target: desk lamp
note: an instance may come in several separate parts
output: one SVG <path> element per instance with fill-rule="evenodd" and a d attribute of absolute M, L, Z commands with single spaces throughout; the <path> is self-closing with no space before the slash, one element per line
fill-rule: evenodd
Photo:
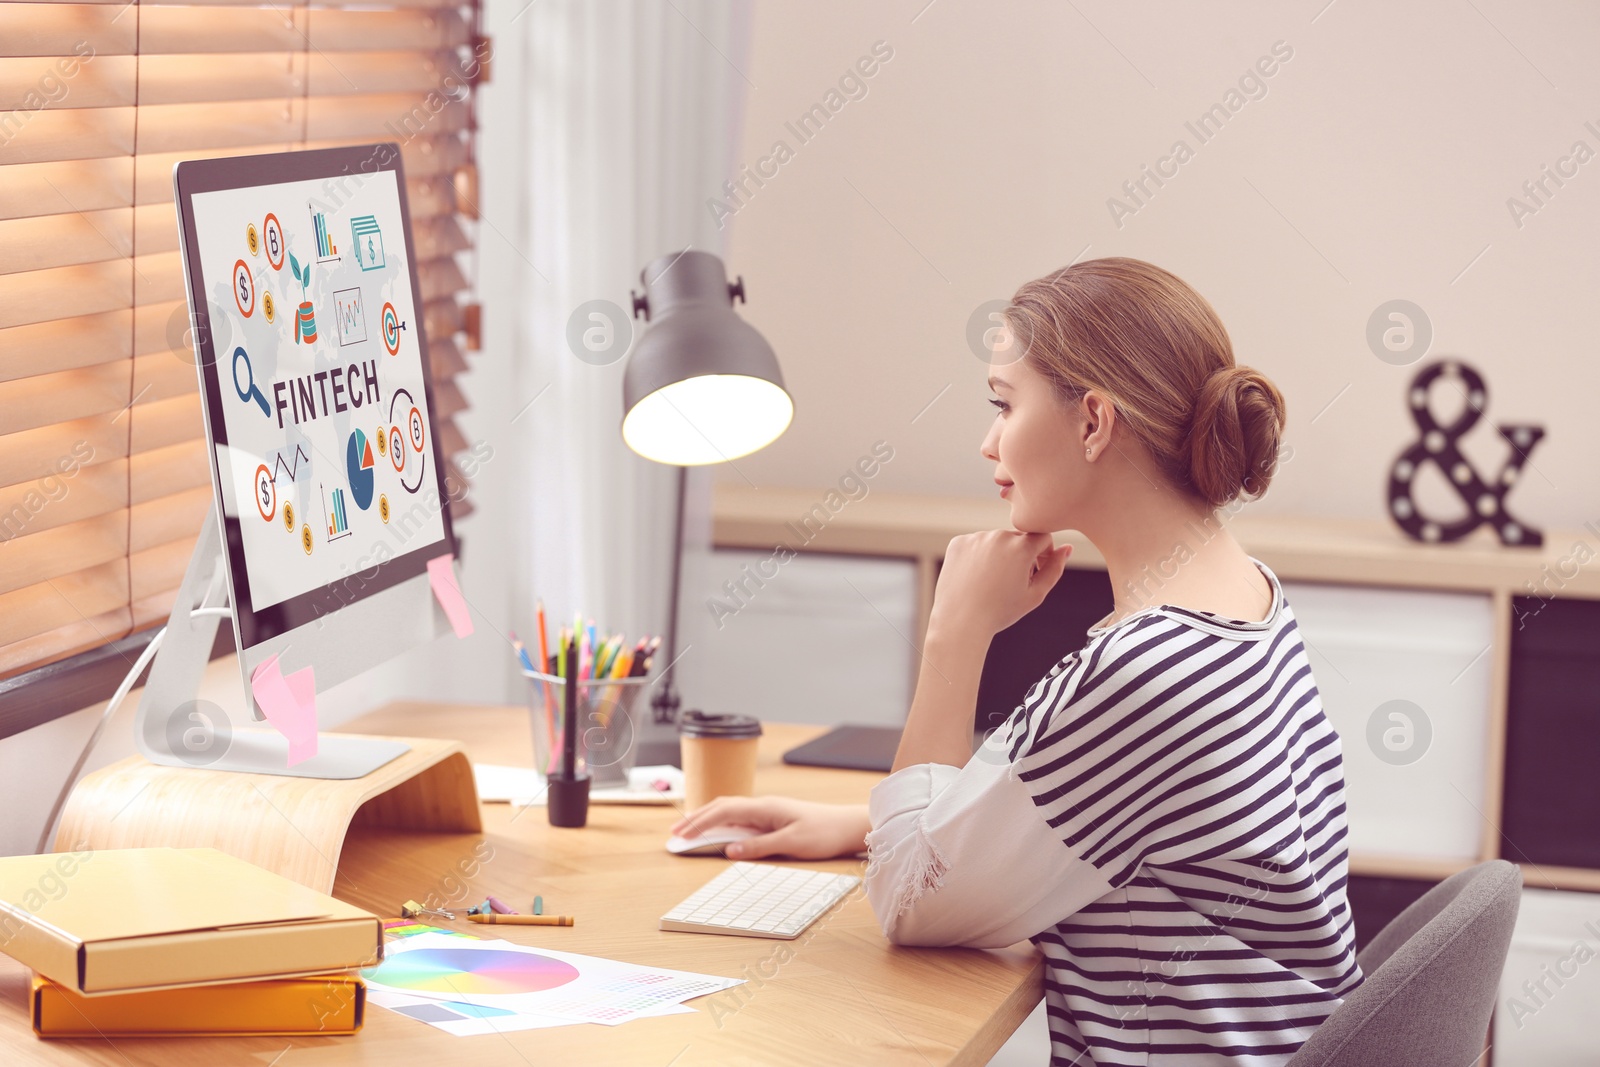
<path fill-rule="evenodd" d="M 652 700 L 654 722 L 675 723 L 680 702 L 673 681 L 681 578 L 687 467 L 733 460 L 761 449 L 781 435 L 792 420 L 794 402 L 785 389 L 775 353 L 762 335 L 733 311 L 734 300 L 745 301 L 743 276 L 729 284 L 721 258 L 711 253 L 691 250 L 653 260 L 640 274 L 645 294 L 632 293 L 633 313 L 649 323 L 624 369 L 622 438 L 631 449 L 647 459 L 679 467 L 670 607 L 663 683 Z"/>

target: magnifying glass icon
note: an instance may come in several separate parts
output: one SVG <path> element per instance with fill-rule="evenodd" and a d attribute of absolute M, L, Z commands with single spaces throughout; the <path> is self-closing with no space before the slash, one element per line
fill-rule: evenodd
<path fill-rule="evenodd" d="M 256 386 L 253 379 L 253 369 L 244 347 L 235 347 L 232 368 L 236 390 L 241 400 L 254 400 L 266 416 L 271 417 L 271 410 L 265 397 Z M 245 366 L 246 374 L 242 384 L 238 374 L 241 363 Z"/>

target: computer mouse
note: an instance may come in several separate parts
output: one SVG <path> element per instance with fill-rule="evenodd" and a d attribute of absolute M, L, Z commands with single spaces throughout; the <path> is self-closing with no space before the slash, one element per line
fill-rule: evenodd
<path fill-rule="evenodd" d="M 726 844 L 761 834 L 759 830 L 738 826 L 720 826 L 711 829 L 702 835 L 691 837 L 671 836 L 666 844 L 666 849 L 671 853 L 678 855 L 705 855 L 724 856 Z"/>

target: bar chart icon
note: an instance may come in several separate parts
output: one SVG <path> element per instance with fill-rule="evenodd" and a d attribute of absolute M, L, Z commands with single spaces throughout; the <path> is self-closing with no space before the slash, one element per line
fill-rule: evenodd
<path fill-rule="evenodd" d="M 318 262 L 333 260 L 340 258 L 335 245 L 328 230 L 325 215 L 320 212 L 312 211 L 312 217 L 318 253 Z"/>
<path fill-rule="evenodd" d="M 330 495 L 324 486 L 323 491 L 327 538 L 330 542 L 350 535 L 343 488 L 335 488 Z"/>

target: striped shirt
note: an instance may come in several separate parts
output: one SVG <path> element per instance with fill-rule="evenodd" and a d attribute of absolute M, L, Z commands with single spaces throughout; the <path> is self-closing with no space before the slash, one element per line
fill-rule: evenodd
<path fill-rule="evenodd" d="M 1346 823 L 1340 741 L 1324 712 L 1292 611 L 1275 574 L 1252 557 L 1273 588 L 1268 618 L 1253 622 L 1162 604 L 1088 631 L 1088 644 L 1056 664 L 962 768 L 930 763 L 903 768 L 873 787 L 866 891 L 886 935 L 897 944 L 999 947 L 1030 939 L 1046 958 L 1045 995 L 1054 1065 L 1282 1065 L 1361 981 L 1346 894 Z"/>

